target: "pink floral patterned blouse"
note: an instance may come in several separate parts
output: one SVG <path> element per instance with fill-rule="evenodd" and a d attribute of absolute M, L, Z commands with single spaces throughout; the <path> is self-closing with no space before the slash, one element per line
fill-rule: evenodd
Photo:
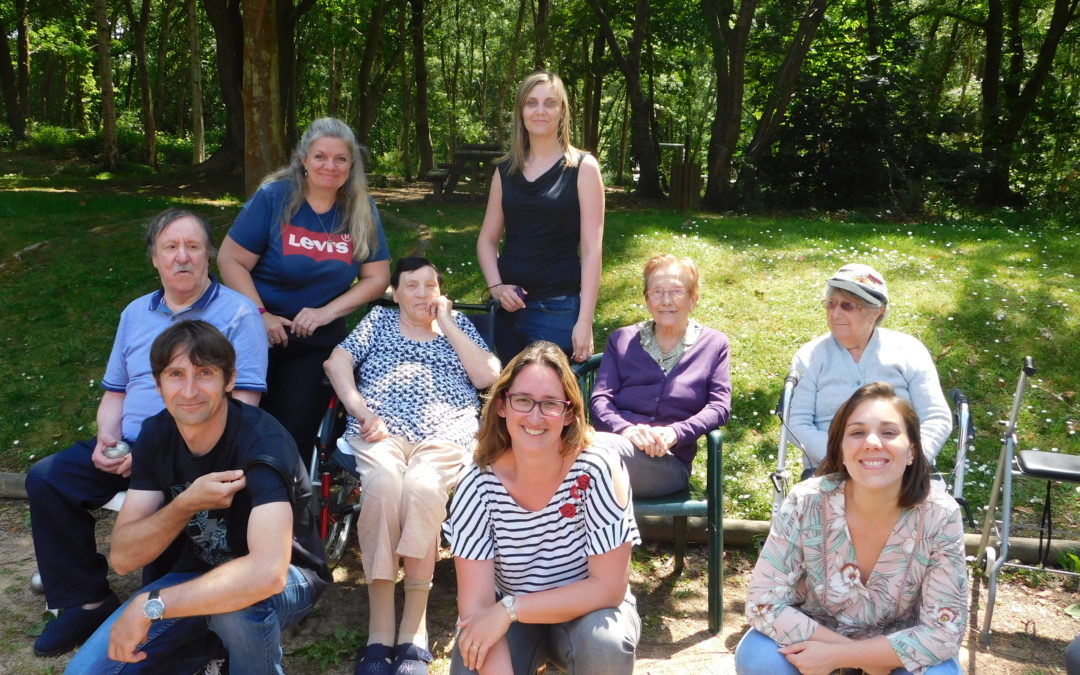
<path fill-rule="evenodd" d="M 885 635 L 907 670 L 917 675 L 925 668 L 957 656 L 963 635 L 969 596 L 962 523 L 959 507 L 951 496 L 933 484 L 925 502 L 902 511 L 865 586 L 862 582 L 845 515 L 844 481 L 838 473 L 804 481 L 793 488 L 773 522 L 770 533 L 755 566 L 747 594 L 746 613 L 752 627 L 783 645 L 809 640 L 817 624 L 856 640 Z"/>

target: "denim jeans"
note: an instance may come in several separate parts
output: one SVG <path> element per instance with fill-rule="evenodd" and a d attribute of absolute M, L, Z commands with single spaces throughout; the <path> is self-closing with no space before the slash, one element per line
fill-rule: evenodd
<path fill-rule="evenodd" d="M 640 621 L 634 600 L 628 598 L 617 608 L 596 610 L 576 619 L 556 624 L 540 624 L 512 623 L 505 636 L 509 647 L 514 675 L 531 675 L 550 659 L 573 675 L 630 675 L 634 669 L 636 646 L 640 636 Z M 451 658 L 450 675 L 475 675 L 475 671 L 470 670 L 465 667 L 456 641 Z"/>
<path fill-rule="evenodd" d="M 514 312 L 507 312 L 499 308 L 496 318 L 496 347 L 499 358 L 505 363 L 531 343 L 538 340 L 547 340 L 553 342 L 568 354 L 572 352 L 572 330 L 578 318 L 580 306 L 580 295 L 574 294 L 541 299 L 527 299 L 525 308 Z"/>
<path fill-rule="evenodd" d="M 280 636 L 282 630 L 298 623 L 310 611 L 312 604 L 309 582 L 297 567 L 290 565 L 286 585 L 281 593 L 242 609 L 216 615 L 162 619 L 153 623 L 140 650 L 146 652 L 148 658 L 132 665 L 108 659 L 108 649 L 112 625 L 130 604 L 131 598 L 108 618 L 79 650 L 69 664 L 65 673 L 76 675 L 103 675 L 107 673 L 191 673 L 216 655 L 223 643 L 229 654 L 229 672 L 234 675 L 275 673 L 283 675 Z M 170 573 L 141 590 L 146 591 L 174 586 L 198 577 L 199 573 Z"/>
<path fill-rule="evenodd" d="M 740 641 L 735 652 L 736 675 L 799 675 L 799 671 L 778 650 L 778 643 L 751 627 Z M 957 659 L 953 658 L 925 669 L 923 675 L 961 675 L 963 672 Z M 912 675 L 905 668 L 898 668 L 892 671 L 891 675 Z"/>
<path fill-rule="evenodd" d="M 646 498 L 664 496 L 688 488 L 691 473 L 690 468 L 674 455 L 669 454 L 658 457 L 650 457 L 636 447 L 626 438 L 618 434 L 606 432 L 596 432 L 594 439 L 595 445 L 607 448 L 615 453 L 622 459 L 629 477 L 634 498 Z"/>

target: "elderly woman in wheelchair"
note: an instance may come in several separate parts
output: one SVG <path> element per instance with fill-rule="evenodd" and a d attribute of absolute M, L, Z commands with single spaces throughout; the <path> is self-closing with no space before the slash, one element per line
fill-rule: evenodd
<path fill-rule="evenodd" d="M 911 402 L 919 418 L 923 452 L 932 467 L 952 428 L 952 418 L 932 358 L 925 346 L 916 337 L 880 327 L 887 313 L 890 299 L 884 277 L 872 267 L 859 263 L 850 263 L 841 267 L 826 283 L 823 301 L 829 332 L 804 344 L 794 356 L 791 367 L 800 377 L 790 403 L 790 433 L 804 454 L 803 479 L 808 478 L 825 458 L 829 425 L 838 408 L 861 386 L 874 381 L 883 381 L 893 386 L 898 396 Z"/>
<path fill-rule="evenodd" d="M 445 518 L 447 498 L 474 443 L 480 404 L 476 390 L 488 387 L 497 378 L 500 366 L 469 319 L 451 309 L 451 301 L 441 294 L 441 273 L 429 260 L 411 256 L 398 261 L 390 281 L 398 308 L 374 307 L 323 365 L 348 418 L 345 439 L 364 491 L 357 527 L 370 602 L 368 641 L 355 672 L 369 674 L 424 672 L 432 657 L 427 648 L 426 605 L 434 569 L 440 525 Z M 394 585 L 400 556 L 404 566 L 404 606 L 400 625 L 395 633 Z"/>

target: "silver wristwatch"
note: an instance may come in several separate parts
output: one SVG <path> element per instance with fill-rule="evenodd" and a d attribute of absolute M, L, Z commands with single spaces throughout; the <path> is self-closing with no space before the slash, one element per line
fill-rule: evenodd
<path fill-rule="evenodd" d="M 515 597 L 511 595 L 504 595 L 501 600 L 501 601 L 507 612 L 512 623 L 518 621 L 515 605 Z"/>
<path fill-rule="evenodd" d="M 148 599 L 145 601 L 143 609 L 144 614 L 149 620 L 154 621 L 160 620 L 163 616 L 165 609 L 164 601 L 160 598 L 160 594 L 159 590 L 154 590 L 150 592 Z"/>

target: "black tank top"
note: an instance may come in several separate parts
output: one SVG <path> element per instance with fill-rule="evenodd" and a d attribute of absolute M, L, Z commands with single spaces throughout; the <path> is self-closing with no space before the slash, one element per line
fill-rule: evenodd
<path fill-rule="evenodd" d="M 580 237 L 580 209 L 577 186 L 578 166 L 566 167 L 562 158 L 534 181 L 527 181 L 521 172 L 508 176 L 509 159 L 498 165 L 501 180 L 505 238 L 498 262 L 501 278 L 504 283 L 518 285 L 528 291 L 530 300 L 580 293 L 581 268 L 578 252 Z"/>

